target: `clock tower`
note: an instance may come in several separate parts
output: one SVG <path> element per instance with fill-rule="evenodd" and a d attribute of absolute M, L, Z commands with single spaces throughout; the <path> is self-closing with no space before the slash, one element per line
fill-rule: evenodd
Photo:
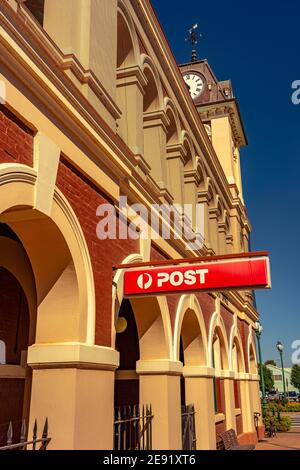
<path fill-rule="evenodd" d="M 184 80 L 188 87 L 192 99 L 196 107 L 225 173 L 229 184 L 237 197 L 243 202 L 243 196 L 240 163 L 240 151 L 242 147 L 247 145 L 247 139 L 237 100 L 234 95 L 231 82 L 230 80 L 218 81 L 207 60 L 195 60 L 196 56 L 194 50 L 191 62 L 179 66 Z"/>

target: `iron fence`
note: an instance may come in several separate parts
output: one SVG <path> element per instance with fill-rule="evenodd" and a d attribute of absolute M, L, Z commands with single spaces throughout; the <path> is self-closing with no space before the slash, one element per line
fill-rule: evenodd
<path fill-rule="evenodd" d="M 193 403 L 188 405 L 184 405 L 181 407 L 182 425 L 182 450 L 196 450 L 196 442 L 195 419 L 195 409 Z"/>
<path fill-rule="evenodd" d="M 150 406 L 146 405 L 141 408 L 139 405 L 129 406 L 117 407 L 115 410 L 114 433 L 114 450 L 152 450 L 152 423 L 153 417 L 151 405 Z"/>
<path fill-rule="evenodd" d="M 33 431 L 32 440 L 27 440 L 27 432 L 25 420 L 22 423 L 20 434 L 19 443 L 13 443 L 14 438 L 13 427 L 12 421 L 9 423 L 7 433 L 6 445 L 1 447 L 0 446 L 0 450 L 27 450 L 28 445 L 31 450 L 46 450 L 49 443 L 51 439 L 48 435 L 48 419 L 46 418 L 41 438 L 37 438 L 38 428 L 36 419 L 33 427 Z M 39 448 L 37 449 L 37 444 L 40 444 Z"/>

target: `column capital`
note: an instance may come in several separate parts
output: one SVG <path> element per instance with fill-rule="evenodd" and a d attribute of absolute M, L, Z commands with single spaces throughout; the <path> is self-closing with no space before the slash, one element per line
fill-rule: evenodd
<path fill-rule="evenodd" d="M 152 111 L 144 112 L 143 117 L 143 124 L 145 130 L 145 128 L 158 127 L 162 127 L 163 131 L 167 134 L 167 128 L 170 123 L 169 119 L 167 115 L 164 110 L 159 110 L 155 111 Z"/>
<path fill-rule="evenodd" d="M 239 373 L 237 372 L 236 374 L 235 372 L 235 377 L 237 380 L 246 381 L 252 380 L 252 374 L 239 372 Z"/>
<path fill-rule="evenodd" d="M 138 375 L 182 375 L 183 364 L 179 361 L 173 361 L 167 360 L 161 359 L 163 360 L 140 360 L 136 362 L 136 371 Z"/>
<path fill-rule="evenodd" d="M 28 356 L 27 361 L 28 365 L 34 369 L 65 368 L 78 368 L 108 370 L 115 370 L 119 365 L 119 352 L 112 348 L 94 345 L 90 345 L 83 343 L 75 343 L 34 344 L 28 348 Z"/>
<path fill-rule="evenodd" d="M 234 379 L 235 375 L 234 371 L 228 370 L 222 370 L 216 369 L 215 372 L 215 376 L 219 378 L 226 379 Z"/>
<path fill-rule="evenodd" d="M 137 65 L 133 66 L 127 67 L 120 69 L 117 70 L 117 87 L 128 86 L 133 84 L 137 85 L 143 95 L 144 93 L 144 88 L 147 84 L 147 80 L 141 68 Z"/>
<path fill-rule="evenodd" d="M 214 369 L 210 367 L 204 366 L 184 366 L 183 369 L 183 374 L 185 378 L 189 377 L 210 378 L 214 377 L 215 373 Z"/>

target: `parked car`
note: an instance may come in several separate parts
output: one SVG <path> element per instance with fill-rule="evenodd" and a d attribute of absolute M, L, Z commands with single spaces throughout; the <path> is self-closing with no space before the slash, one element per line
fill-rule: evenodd
<path fill-rule="evenodd" d="M 279 400 L 279 394 L 276 390 L 268 392 L 268 397 L 267 397 L 269 401 L 274 401 Z"/>
<path fill-rule="evenodd" d="M 288 401 L 291 402 L 297 402 L 298 400 L 298 393 L 295 391 L 289 391 L 287 395 Z"/>

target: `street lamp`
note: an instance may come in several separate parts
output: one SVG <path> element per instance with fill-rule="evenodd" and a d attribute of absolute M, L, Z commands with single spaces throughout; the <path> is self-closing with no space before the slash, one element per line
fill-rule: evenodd
<path fill-rule="evenodd" d="M 267 408 L 267 404 L 265 386 L 262 358 L 260 342 L 261 335 L 263 330 L 263 328 L 260 322 L 258 320 L 255 324 L 255 329 L 258 347 L 259 358 L 260 368 L 260 376 L 262 395 L 262 412 L 264 417 L 266 414 Z"/>
<path fill-rule="evenodd" d="M 283 353 L 284 347 L 283 345 L 279 340 L 276 345 L 278 352 L 279 350 L 281 362 L 282 374 L 283 387 L 284 395 L 284 402 L 286 402 L 286 387 L 284 371 L 283 360 Z"/>

